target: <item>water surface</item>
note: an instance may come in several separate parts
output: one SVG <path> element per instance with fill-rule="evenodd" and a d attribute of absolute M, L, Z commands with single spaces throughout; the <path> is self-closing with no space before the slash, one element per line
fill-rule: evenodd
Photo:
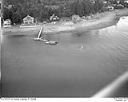
<path fill-rule="evenodd" d="M 98 30 L 88 31 L 84 33 L 78 33 L 74 34 L 70 33 L 65 33 L 58 35 L 50 35 L 45 37 L 49 40 L 55 40 L 59 42 L 58 44 L 53 46 L 44 44 L 44 42 L 39 42 L 32 39 L 35 36 L 17 36 L 7 35 L 3 35 L 2 44 L 2 96 L 24 96 L 47 97 L 90 97 L 96 93 L 104 87 L 110 83 L 123 73 L 127 71 L 128 65 L 128 23 L 128 17 L 124 17 L 126 18 L 121 18 L 117 25 Z"/>

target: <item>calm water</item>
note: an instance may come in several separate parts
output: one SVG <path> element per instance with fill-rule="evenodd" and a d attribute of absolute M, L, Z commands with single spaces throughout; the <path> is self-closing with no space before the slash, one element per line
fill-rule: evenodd
<path fill-rule="evenodd" d="M 90 97 L 108 84 L 110 83 L 123 73 L 127 71 L 128 65 L 128 17 L 126 17 L 121 19 L 117 25 L 106 28 L 99 30 L 86 32 L 81 34 L 68 34 L 54 35 L 46 36 L 47 39 L 51 40 L 55 40 L 59 42 L 57 45 L 47 45 L 42 42 L 32 40 L 33 36 L 10 36 L 4 35 L 2 41 L 3 39 L 2 50 L 2 92 L 3 96 L 41 96 L 48 97 L 46 96 L 53 97 L 75 97 L 73 96 L 82 97 Z"/>

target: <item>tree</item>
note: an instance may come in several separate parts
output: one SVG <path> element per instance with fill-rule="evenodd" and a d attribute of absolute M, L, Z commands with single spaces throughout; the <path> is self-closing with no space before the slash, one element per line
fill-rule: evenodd
<path fill-rule="evenodd" d="M 100 11 L 103 7 L 103 0 L 77 0 L 71 1 L 73 0 L 65 1 L 65 2 L 61 0 L 4 0 L 3 3 L 4 7 L 3 8 L 3 18 L 6 19 L 11 19 L 12 23 L 21 23 L 22 19 L 29 14 L 31 16 L 32 16 L 38 20 L 36 21 L 41 21 L 41 22 L 45 20 L 49 19 L 49 18 L 53 13 L 60 17 L 66 16 L 68 17 L 74 15 L 72 14 L 76 14 L 80 16 L 84 16 L 88 15 L 92 13 L 100 12 Z M 46 8 L 47 5 L 50 6 L 56 7 L 56 5 L 60 7 L 57 9 L 52 9 Z M 9 6 L 10 5 L 12 6 Z"/>

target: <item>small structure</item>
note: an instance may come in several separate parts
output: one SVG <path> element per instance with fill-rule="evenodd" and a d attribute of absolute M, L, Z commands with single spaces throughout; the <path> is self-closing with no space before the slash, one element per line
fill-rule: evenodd
<path fill-rule="evenodd" d="M 82 16 L 81 19 L 83 21 L 87 21 L 86 17 L 84 16 Z"/>
<path fill-rule="evenodd" d="M 108 6 L 107 9 L 111 11 L 115 9 L 114 8 L 113 6 Z"/>
<path fill-rule="evenodd" d="M 119 4 L 115 6 L 115 9 L 123 9 L 125 7 L 121 4 Z"/>
<path fill-rule="evenodd" d="M 26 24 L 34 24 L 34 18 L 28 15 L 24 18 L 23 19 L 23 23 Z"/>
<path fill-rule="evenodd" d="M 50 15 L 50 21 L 55 21 L 59 20 L 59 17 L 57 15 L 56 17 L 54 13 L 51 17 Z"/>
<path fill-rule="evenodd" d="M 90 20 L 92 17 L 91 16 L 87 16 L 86 19 L 86 20 Z"/>
<path fill-rule="evenodd" d="M 103 4 L 107 4 L 108 2 L 107 1 L 103 1 Z"/>
<path fill-rule="evenodd" d="M 72 15 L 72 21 L 75 23 L 79 22 L 80 20 L 81 22 L 81 19 L 79 15 Z"/>
<path fill-rule="evenodd" d="M 120 2 L 120 0 L 115 1 L 117 2 L 118 5 Z"/>
<path fill-rule="evenodd" d="M 84 16 L 80 17 L 83 19 L 86 19 L 86 17 Z"/>
<path fill-rule="evenodd" d="M 3 27 L 11 27 L 11 20 L 10 19 L 6 19 L 3 23 Z"/>

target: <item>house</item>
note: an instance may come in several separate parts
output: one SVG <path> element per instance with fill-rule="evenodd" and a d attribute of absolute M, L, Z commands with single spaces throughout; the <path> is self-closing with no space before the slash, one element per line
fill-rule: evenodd
<path fill-rule="evenodd" d="M 11 20 L 10 19 L 6 19 L 3 23 L 3 27 L 11 27 Z"/>
<path fill-rule="evenodd" d="M 120 0 L 115 1 L 118 3 L 116 4 L 120 4 Z"/>
<path fill-rule="evenodd" d="M 81 19 L 79 15 L 72 15 L 72 21 L 75 23 L 79 22 Z"/>
<path fill-rule="evenodd" d="M 107 1 L 103 1 L 104 5 L 105 4 L 109 3 Z"/>
<path fill-rule="evenodd" d="M 59 17 L 57 15 L 56 17 L 54 13 L 51 17 L 50 15 L 50 21 L 55 21 L 59 20 Z"/>
<path fill-rule="evenodd" d="M 24 18 L 23 19 L 23 23 L 26 24 L 34 24 L 34 18 L 28 15 Z"/>
<path fill-rule="evenodd" d="M 123 9 L 125 7 L 121 4 L 119 4 L 115 6 L 115 9 Z"/>
<path fill-rule="evenodd" d="M 108 6 L 107 9 L 111 11 L 112 10 L 114 10 L 114 7 L 112 6 Z"/>

